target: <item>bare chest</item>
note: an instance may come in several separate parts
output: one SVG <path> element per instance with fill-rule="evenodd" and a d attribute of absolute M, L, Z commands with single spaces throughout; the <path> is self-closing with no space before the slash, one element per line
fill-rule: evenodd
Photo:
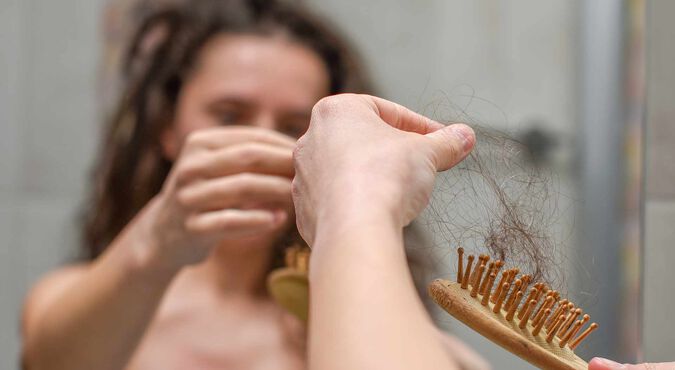
<path fill-rule="evenodd" d="M 239 312 L 235 310 L 200 310 L 187 315 L 159 315 L 151 325 L 130 364 L 127 370 L 149 370 L 158 369 L 167 370 L 198 369 L 277 370 L 300 370 L 305 368 L 303 335 L 295 328 L 285 325 L 281 314 L 267 311 L 255 312 Z"/>

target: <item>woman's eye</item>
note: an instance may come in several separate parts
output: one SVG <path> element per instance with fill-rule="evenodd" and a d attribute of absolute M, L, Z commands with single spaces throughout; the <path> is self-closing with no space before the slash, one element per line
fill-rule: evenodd
<path fill-rule="evenodd" d="M 218 113 L 218 119 L 221 124 L 226 125 L 230 125 L 238 123 L 241 117 L 241 115 L 235 112 L 222 112 Z"/>
<path fill-rule="evenodd" d="M 283 126 L 281 130 L 280 130 L 282 133 L 292 137 L 298 138 L 302 136 L 305 132 L 307 128 L 307 125 L 294 124 L 296 125 L 290 124 L 292 125 L 287 125 Z"/>

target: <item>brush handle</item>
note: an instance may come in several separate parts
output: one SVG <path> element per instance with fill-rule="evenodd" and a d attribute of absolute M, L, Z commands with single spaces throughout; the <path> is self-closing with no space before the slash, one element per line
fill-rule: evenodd
<path fill-rule="evenodd" d="M 588 364 L 576 355 L 568 347 L 560 348 L 558 338 L 554 338 L 553 343 L 547 343 L 543 337 L 531 335 L 532 327 L 528 322 L 526 329 L 520 329 L 515 321 L 506 321 L 505 312 L 501 311 L 497 314 L 492 312 L 493 305 L 489 301 L 487 306 L 482 306 L 480 300 L 470 296 L 470 290 L 462 289 L 459 283 L 443 280 L 436 280 L 428 286 L 429 293 L 436 303 L 451 315 L 483 336 L 526 361 L 542 369 L 557 370 L 588 370 Z"/>

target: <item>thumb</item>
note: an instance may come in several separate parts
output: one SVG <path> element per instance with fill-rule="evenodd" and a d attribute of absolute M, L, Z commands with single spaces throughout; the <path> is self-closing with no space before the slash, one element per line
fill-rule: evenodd
<path fill-rule="evenodd" d="M 606 359 L 602 358 L 593 358 L 589 364 L 588 370 L 671 370 L 675 369 L 675 362 L 667 363 L 658 363 L 649 364 L 645 363 L 636 365 L 622 364 Z"/>
<path fill-rule="evenodd" d="M 434 156 L 433 158 L 437 171 L 444 171 L 451 168 L 464 159 L 474 147 L 476 141 L 474 131 L 468 126 L 464 124 L 453 124 L 424 135 L 429 139 Z"/>

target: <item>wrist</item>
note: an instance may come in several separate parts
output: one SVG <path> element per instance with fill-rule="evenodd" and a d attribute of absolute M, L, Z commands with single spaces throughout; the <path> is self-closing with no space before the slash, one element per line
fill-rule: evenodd
<path fill-rule="evenodd" d="M 157 229 L 153 223 L 157 218 L 154 214 L 158 212 L 159 202 L 154 198 L 139 214 L 131 223 L 128 232 L 123 232 L 124 243 L 129 247 L 129 253 L 131 261 L 130 265 L 133 272 L 151 276 L 163 277 L 175 275 L 185 264 L 181 263 L 179 258 L 172 256 L 168 247 L 161 245 L 161 239 L 157 234 Z"/>
<path fill-rule="evenodd" d="M 344 257 L 350 260 L 359 260 L 363 255 L 374 253 L 369 249 L 375 249 L 377 254 L 389 250 L 402 249 L 403 241 L 402 228 L 392 213 L 381 208 L 373 207 L 350 206 L 346 203 L 333 207 L 331 212 L 317 218 L 314 242 L 312 246 L 311 265 L 310 272 L 323 270 L 322 265 L 326 263 L 331 264 Z"/>

